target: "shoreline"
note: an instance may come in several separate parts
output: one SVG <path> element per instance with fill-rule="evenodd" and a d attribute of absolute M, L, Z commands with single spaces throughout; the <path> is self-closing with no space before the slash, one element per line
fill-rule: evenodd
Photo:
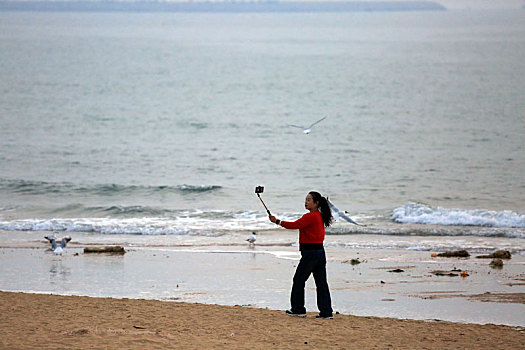
<path fill-rule="evenodd" d="M 148 247 L 142 244 L 151 237 L 102 237 L 108 241 L 100 242 L 98 236 L 76 234 L 62 255 L 54 255 L 40 234 L 18 235 L 4 234 L 4 246 L 0 246 L 0 291 L 25 292 L 94 297 L 127 298 L 225 305 L 241 305 L 282 311 L 289 307 L 289 296 L 292 279 L 299 256 L 296 245 L 223 245 L 220 237 L 209 244 L 180 245 L 175 236 L 172 245 L 161 246 L 154 236 Z M 334 310 L 348 315 L 420 320 L 438 320 L 467 323 L 525 326 L 525 255 L 516 255 L 506 262 L 501 270 L 490 268 L 488 259 L 464 258 L 433 258 L 430 252 L 393 249 L 361 249 L 339 248 L 329 245 L 326 249 L 328 258 L 327 269 Z M 121 256 L 102 254 L 83 254 L 83 247 L 101 245 L 123 245 L 128 253 Z M 307 282 L 305 298 L 307 311 L 316 311 L 315 286 L 312 278 Z M 437 276 L 432 271 L 450 271 L 464 270 L 468 276 L 462 278 L 457 271 L 451 276 Z M 328 243 L 339 238 L 327 237 Z M 352 264 L 352 259 L 358 259 L 360 264 Z M 259 239 L 264 244 L 264 236 Z"/>
<path fill-rule="evenodd" d="M 257 348 L 302 348 L 306 345 L 328 349 L 417 348 L 421 349 L 442 348 L 513 349 L 519 349 L 525 341 L 525 329 L 520 327 L 406 320 L 345 315 L 335 315 L 334 320 L 317 320 L 312 312 L 304 319 L 286 316 L 282 311 L 236 306 L 226 306 L 134 299 L 120 299 L 0 292 L 0 309 L 3 316 L 0 322 L 3 335 L 0 344 L 2 348 L 38 348 L 47 349 L 78 348 L 127 348 L 131 349 L 156 348 Z"/>

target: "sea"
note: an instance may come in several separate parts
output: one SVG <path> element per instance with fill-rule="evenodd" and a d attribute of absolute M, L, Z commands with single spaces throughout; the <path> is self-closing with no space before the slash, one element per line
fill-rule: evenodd
<path fill-rule="evenodd" d="M 305 213 L 304 198 L 310 190 L 318 191 L 360 225 L 339 219 L 326 232 L 338 249 L 364 248 L 439 251 L 462 249 L 484 253 L 504 248 L 515 254 L 525 254 L 525 10 L 478 11 L 452 10 L 446 11 L 305 13 L 30 12 L 0 11 L 0 231 L 18 239 L 51 233 L 89 236 L 92 242 L 121 241 L 136 237 L 144 245 L 175 241 L 182 245 L 241 244 L 253 230 L 261 236 L 279 229 L 271 222 L 254 189 L 264 185 L 261 199 L 275 217 L 292 221 Z M 266 244 L 284 244 L 279 235 L 273 234 Z M 293 125 L 306 127 L 323 118 L 308 134 Z"/>

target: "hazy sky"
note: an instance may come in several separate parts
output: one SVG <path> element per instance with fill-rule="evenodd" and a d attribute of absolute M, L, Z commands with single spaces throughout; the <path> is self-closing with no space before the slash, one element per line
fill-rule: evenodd
<path fill-rule="evenodd" d="M 464 9 L 468 8 L 475 9 L 487 9 L 510 8 L 522 8 L 525 4 L 525 0 L 426 0 L 439 3 L 446 7 L 450 9 Z M 384 0 L 339 0 L 342 1 L 386 1 Z M 315 0 L 289 0 L 292 1 L 317 1 Z M 411 1 L 409 0 L 386 0 L 389 1 Z M 326 1 L 334 1 L 332 0 L 323 0 Z"/>
<path fill-rule="evenodd" d="M 509 8 L 522 8 L 525 4 L 525 0 L 433 0 L 439 3 L 450 9 L 462 9 L 466 8 L 479 9 L 486 9 Z"/>
<path fill-rule="evenodd" d="M 431 1 L 439 3 L 449 9 L 510 9 L 514 8 L 517 9 L 525 6 L 525 0 L 425 0 L 427 1 Z M 172 2 L 199 1 L 235 1 L 233 0 L 115 0 L 118 1 L 168 1 Z M 280 0 L 283 1 L 371 1 L 369 2 L 378 1 L 411 1 L 409 0 Z M 239 1 L 258 1 L 256 0 L 236 0 Z M 26 1 L 24 0 L 14 0 L 17 1 Z M 100 0 L 90 0 L 93 1 L 102 1 Z M 257 0 L 261 2 L 265 0 Z M 56 1 L 54 0 L 46 0 L 49 1 Z"/>

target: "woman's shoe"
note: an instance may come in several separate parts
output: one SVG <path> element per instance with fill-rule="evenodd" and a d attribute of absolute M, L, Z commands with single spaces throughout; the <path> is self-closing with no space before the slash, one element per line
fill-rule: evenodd
<path fill-rule="evenodd" d="M 297 317 L 305 317 L 307 316 L 306 313 L 296 313 L 291 310 L 286 310 L 286 314 L 290 316 Z"/>
<path fill-rule="evenodd" d="M 320 314 L 316 316 L 316 318 L 321 319 L 333 319 L 333 315 L 324 316 Z"/>

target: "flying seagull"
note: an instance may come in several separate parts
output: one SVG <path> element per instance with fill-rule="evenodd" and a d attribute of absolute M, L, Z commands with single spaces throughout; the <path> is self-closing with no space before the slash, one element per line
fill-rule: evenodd
<path fill-rule="evenodd" d="M 297 125 L 290 124 L 287 126 L 289 126 L 302 129 L 304 134 L 308 134 L 310 133 L 313 126 L 319 123 L 328 117 L 324 117 L 319 120 L 310 125 L 311 126 L 306 127 Z"/>
<path fill-rule="evenodd" d="M 357 223 L 345 214 L 347 212 L 343 212 L 338 209 L 335 205 L 328 200 L 328 203 L 332 212 L 332 215 L 336 221 L 337 220 L 340 218 L 344 219 L 345 220 L 350 223 L 360 226 L 364 226 Z"/>
<path fill-rule="evenodd" d="M 252 232 L 252 235 L 247 239 L 246 240 L 250 245 L 255 244 L 256 238 L 256 233 L 254 232 Z"/>

